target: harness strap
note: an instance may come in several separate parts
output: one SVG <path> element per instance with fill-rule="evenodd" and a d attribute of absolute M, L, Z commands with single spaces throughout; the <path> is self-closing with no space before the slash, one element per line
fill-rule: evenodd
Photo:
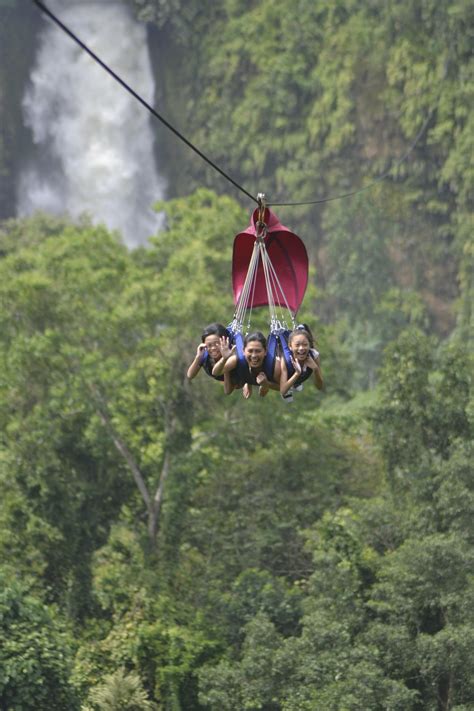
<path fill-rule="evenodd" d="M 287 368 L 288 377 L 290 377 L 294 374 L 295 370 L 292 361 L 292 355 L 288 343 L 288 339 L 290 332 L 288 329 L 280 329 L 277 333 L 281 349 L 282 354 Z"/>
<path fill-rule="evenodd" d="M 263 364 L 263 369 L 268 380 L 274 382 L 274 378 L 275 364 L 278 351 L 278 339 L 276 334 L 272 332 L 269 337 L 267 343 L 267 352 Z"/>
<path fill-rule="evenodd" d="M 242 333 L 238 331 L 231 334 L 231 341 L 236 347 L 237 364 L 232 377 L 234 383 L 240 386 L 249 382 L 250 374 L 249 366 L 244 354 L 244 339 Z M 269 381 L 274 382 L 274 374 L 276 358 L 278 351 L 278 339 L 276 335 L 271 333 L 268 339 L 267 346 L 267 352 L 263 364 L 262 369 Z"/>

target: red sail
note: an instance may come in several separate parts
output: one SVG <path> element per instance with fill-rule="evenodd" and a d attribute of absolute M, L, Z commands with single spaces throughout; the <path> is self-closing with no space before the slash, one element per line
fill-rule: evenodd
<path fill-rule="evenodd" d="M 293 314 L 297 312 L 304 297 L 308 278 L 308 258 L 305 246 L 301 239 L 280 223 L 277 217 L 269 209 L 265 207 L 264 221 L 267 226 L 267 231 L 264 241 L 268 255 L 276 273 L 280 286 L 274 287 L 274 303 L 284 306 L 288 305 Z M 234 303 L 237 304 L 245 281 L 257 233 L 257 224 L 259 212 L 258 207 L 253 213 L 249 227 L 235 237 L 233 251 L 232 277 L 234 298 Z M 268 305 L 268 296 L 261 259 L 259 262 L 253 299 L 248 305 L 254 307 Z"/>

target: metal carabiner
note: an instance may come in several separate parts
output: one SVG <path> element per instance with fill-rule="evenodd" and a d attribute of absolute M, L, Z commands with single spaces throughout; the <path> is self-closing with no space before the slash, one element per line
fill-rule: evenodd
<path fill-rule="evenodd" d="M 257 222 L 256 225 L 257 230 L 256 233 L 256 238 L 257 242 L 262 243 L 267 233 L 267 226 L 264 220 L 265 216 L 266 202 L 264 193 L 257 193 L 257 201 L 259 209 Z"/>

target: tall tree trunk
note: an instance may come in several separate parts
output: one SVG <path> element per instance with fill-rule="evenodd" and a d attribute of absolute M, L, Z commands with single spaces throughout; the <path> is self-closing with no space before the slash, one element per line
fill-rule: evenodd
<path fill-rule="evenodd" d="M 116 449 L 125 461 L 131 473 L 139 491 L 147 511 L 148 524 L 147 529 L 152 546 L 156 547 L 157 538 L 163 501 L 165 484 L 170 470 L 170 453 L 168 449 L 165 450 L 158 486 L 152 498 L 142 473 L 133 455 L 124 441 L 116 431 L 109 416 L 106 403 L 99 393 L 96 387 L 89 385 L 89 389 L 93 396 L 96 411 Z M 174 430 L 174 417 L 166 428 L 167 441 Z"/>

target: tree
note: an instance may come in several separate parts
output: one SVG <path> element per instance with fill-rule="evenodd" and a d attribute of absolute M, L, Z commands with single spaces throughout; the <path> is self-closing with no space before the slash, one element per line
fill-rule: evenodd
<path fill-rule="evenodd" d="M 27 585 L 18 580 L 13 579 L 2 570 L 0 576 L 0 705 L 6 709 L 35 709 L 61 711 L 66 708 L 72 711 L 79 708 L 77 696 L 70 681 L 73 647 L 71 638 L 56 609 L 48 607 L 37 597 L 31 594 Z"/>
<path fill-rule="evenodd" d="M 387 484 L 374 499 L 348 498 L 346 507 L 324 513 L 321 519 L 306 527 L 307 547 L 312 553 L 312 575 L 302 582 L 302 615 L 287 637 L 277 633 L 277 623 L 266 618 L 265 626 L 273 641 L 259 647 L 252 634 L 260 626 L 262 611 L 253 610 L 255 616 L 243 629 L 244 643 L 214 666 L 205 666 L 201 672 L 201 700 L 212 708 L 228 707 L 235 695 L 241 707 L 295 710 L 310 709 L 388 709 L 468 708 L 474 698 L 472 665 L 464 661 L 473 657 L 474 629 L 468 611 L 472 603 L 472 515 L 473 483 L 468 462 L 472 460 L 471 360 L 464 347 L 456 341 L 437 351 L 435 342 L 416 330 L 407 330 L 387 352 L 377 408 L 374 412 L 375 430 L 387 463 Z M 247 672 L 256 653 L 264 660 L 256 687 Z"/>
<path fill-rule="evenodd" d="M 184 319 L 203 324 L 209 311 L 216 311 L 216 283 L 220 283 L 223 261 L 221 245 L 222 225 L 219 215 L 226 212 L 226 223 L 241 214 L 236 205 L 224 200 L 221 208 L 209 192 L 191 199 L 187 214 L 184 202 L 169 206 L 169 230 L 152 251 L 132 258 L 102 228 L 68 228 L 62 236 L 44 232 L 40 251 L 20 250 L 5 257 L 1 266 L 5 276 L 2 294 L 4 307 L 2 360 L 5 365 L 3 412 L 12 434 L 10 444 L 23 448 L 43 439 L 44 470 L 67 455 L 63 442 L 74 433 L 76 462 L 87 457 L 85 450 L 110 453 L 115 449 L 122 475 L 127 469 L 137 487 L 147 511 L 150 540 L 155 541 L 172 453 L 183 449 L 188 427 L 189 398 L 181 376 L 171 375 L 183 371 L 191 350 L 179 331 Z M 31 421 L 29 430 L 15 426 L 15 417 L 20 414 Z M 54 418 L 58 442 L 40 428 L 49 427 Z M 202 241 L 194 236 L 198 222 L 205 231 Z M 199 289 L 200 298 L 196 299 L 191 289 Z M 17 393 L 13 408 L 10 393 Z M 104 436 L 109 445 L 103 450 Z M 161 344 L 172 343 L 171 349 Z M 193 280 L 189 279 L 192 264 Z"/>
<path fill-rule="evenodd" d="M 105 676 L 102 682 L 90 691 L 88 701 L 88 705 L 82 707 L 84 711 L 150 711 L 157 707 L 148 700 L 147 695 L 141 685 L 140 678 L 135 673 L 127 673 L 122 668 L 116 672 Z"/>

